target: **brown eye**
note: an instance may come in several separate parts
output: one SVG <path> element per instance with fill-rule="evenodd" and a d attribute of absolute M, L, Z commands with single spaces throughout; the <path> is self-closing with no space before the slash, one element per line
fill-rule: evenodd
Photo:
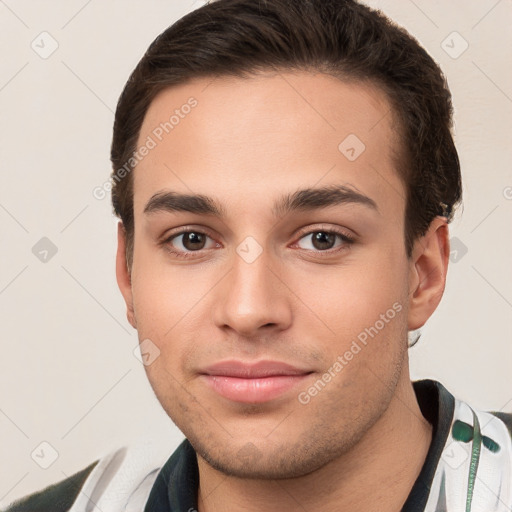
<path fill-rule="evenodd" d="M 353 239 L 343 233 L 335 231 L 318 230 L 316 231 L 312 231 L 301 237 L 298 245 L 303 249 L 323 252 L 340 247 L 342 248 L 353 243 Z M 304 240 L 309 242 L 304 246 L 300 246 L 300 241 Z M 336 244 L 337 240 L 341 241 L 337 244 Z"/>
<path fill-rule="evenodd" d="M 175 233 L 168 237 L 163 243 L 169 253 L 170 252 L 174 256 L 186 258 L 194 255 L 194 253 L 199 253 L 200 256 L 203 249 L 210 249 L 216 247 L 215 241 L 205 233 L 191 229 Z"/>
<path fill-rule="evenodd" d="M 332 233 L 324 232 L 321 231 L 312 233 L 312 244 L 316 249 L 323 250 L 330 249 L 333 247 L 336 240 L 336 235 Z"/>
<path fill-rule="evenodd" d="M 183 246 L 188 250 L 194 251 L 195 250 L 199 250 L 204 248 L 206 240 L 206 235 L 196 232 L 188 232 L 181 235 L 179 235 L 183 237 L 182 242 Z"/>

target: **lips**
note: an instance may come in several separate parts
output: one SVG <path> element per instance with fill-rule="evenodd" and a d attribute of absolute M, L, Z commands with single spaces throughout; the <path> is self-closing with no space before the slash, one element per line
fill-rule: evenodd
<path fill-rule="evenodd" d="M 231 360 L 217 363 L 207 368 L 201 373 L 201 377 L 209 387 L 228 400 L 245 403 L 263 403 L 276 398 L 290 391 L 301 383 L 313 371 L 305 369 L 301 369 L 279 361 L 260 361 L 256 363 L 246 363 L 241 361 Z"/>

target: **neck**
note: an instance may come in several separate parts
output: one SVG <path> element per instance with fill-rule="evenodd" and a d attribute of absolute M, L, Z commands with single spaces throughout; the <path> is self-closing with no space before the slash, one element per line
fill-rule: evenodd
<path fill-rule="evenodd" d="M 249 512 L 272 512 L 287 509 L 321 510 L 327 512 L 346 510 L 357 512 L 377 509 L 382 512 L 394 512 L 400 510 L 423 466 L 432 439 L 432 427 L 422 415 L 409 376 L 408 368 L 403 370 L 406 378 L 401 379 L 388 409 L 358 443 L 342 456 L 314 472 L 299 478 L 276 480 L 252 480 L 228 477 L 214 469 L 198 457 L 200 480 L 198 512 L 238 512 L 242 510 Z"/>

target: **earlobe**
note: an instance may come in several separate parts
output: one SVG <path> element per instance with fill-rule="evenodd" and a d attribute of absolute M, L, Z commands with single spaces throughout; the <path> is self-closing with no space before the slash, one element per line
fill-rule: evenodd
<path fill-rule="evenodd" d="M 445 217 L 436 217 L 432 222 L 426 234 L 415 241 L 411 261 L 409 284 L 409 294 L 410 298 L 408 320 L 408 330 L 414 330 L 422 327 L 438 306 L 445 288 L 449 253 L 449 235 L 447 222 Z"/>
<path fill-rule="evenodd" d="M 127 318 L 129 323 L 136 329 L 136 321 L 133 304 L 133 296 L 131 282 L 131 274 L 127 264 L 126 255 L 126 232 L 123 223 L 119 221 L 118 226 L 118 242 L 116 258 L 116 277 L 118 285 L 127 307 Z"/>

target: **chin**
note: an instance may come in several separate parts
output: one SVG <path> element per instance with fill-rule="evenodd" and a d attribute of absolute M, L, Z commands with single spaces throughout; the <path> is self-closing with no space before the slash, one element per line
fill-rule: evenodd
<path fill-rule="evenodd" d="M 218 471 L 228 476 L 247 479 L 274 480 L 295 478 L 304 476 L 316 471 L 331 462 L 347 449 L 340 442 L 335 450 L 330 443 L 320 443 L 313 441 L 311 436 L 304 435 L 310 442 L 299 441 L 278 445 L 265 440 L 234 443 L 232 438 L 228 448 L 207 446 L 201 441 L 188 438 L 198 455 L 209 465 Z"/>

